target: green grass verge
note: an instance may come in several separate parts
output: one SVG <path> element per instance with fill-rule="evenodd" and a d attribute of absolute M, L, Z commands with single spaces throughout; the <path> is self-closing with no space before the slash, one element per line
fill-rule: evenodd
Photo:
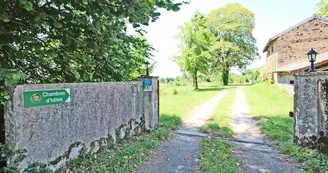
<path fill-rule="evenodd" d="M 208 133 L 215 136 L 224 137 L 230 137 L 234 134 L 231 128 L 231 124 L 233 113 L 233 108 L 235 100 L 236 94 L 236 89 L 234 88 L 229 88 L 225 96 L 219 101 L 218 105 L 213 112 L 212 116 L 209 120 L 205 125 L 202 130 L 203 133 Z"/>
<path fill-rule="evenodd" d="M 250 105 L 251 114 L 257 122 L 263 132 L 280 147 L 281 152 L 286 154 L 290 156 L 294 161 L 301 164 L 303 169 L 308 172 L 328 172 L 328 156 L 323 154 L 316 151 L 297 146 L 293 142 L 293 118 L 289 117 L 288 112 L 293 110 L 293 96 L 288 94 L 285 90 L 279 89 L 276 85 L 264 84 L 257 84 L 244 89 L 249 107 Z"/>
<path fill-rule="evenodd" d="M 228 142 L 224 141 L 208 139 L 203 139 L 201 140 L 202 160 L 200 166 L 201 172 L 212 173 L 223 172 L 236 173 L 241 172 L 240 168 L 237 166 L 239 165 L 236 158 L 233 153 L 234 153 L 234 145 Z"/>

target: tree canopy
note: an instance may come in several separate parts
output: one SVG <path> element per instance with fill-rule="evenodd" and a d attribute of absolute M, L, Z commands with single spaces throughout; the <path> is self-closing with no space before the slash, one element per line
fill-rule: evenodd
<path fill-rule="evenodd" d="M 317 10 L 318 8 L 317 14 L 324 17 L 328 17 L 328 2 L 325 0 L 320 0 L 317 4 Z"/>
<path fill-rule="evenodd" d="M 160 15 L 157 9 L 162 8 L 169 10 L 178 11 L 180 6 L 186 2 L 178 3 L 174 3 L 170 0 L 121 0 L 117 1 L 103 0 L 1 0 L 0 17 L 0 68 L 5 69 L 15 69 L 26 74 L 29 82 L 35 83 L 56 82 L 111 81 L 130 80 L 134 77 L 136 69 L 143 65 L 145 59 L 151 56 L 150 52 L 152 48 L 143 37 L 133 37 L 127 33 L 127 26 L 131 24 L 138 33 L 143 34 L 144 32 L 141 27 L 157 20 Z"/>
<path fill-rule="evenodd" d="M 212 69 L 218 69 L 222 72 L 222 76 L 224 85 L 228 85 L 228 81 L 229 73 L 231 67 L 236 66 L 241 69 L 245 68 L 248 65 L 258 56 L 256 44 L 256 39 L 253 37 L 252 32 L 255 26 L 255 21 L 254 14 L 250 11 L 239 4 L 235 3 L 233 4 L 229 4 L 221 8 L 212 11 L 207 17 L 207 25 L 214 39 L 212 39 L 211 48 L 213 59 Z"/>
<path fill-rule="evenodd" d="M 198 81 L 197 79 L 198 73 L 206 74 L 208 71 L 209 60 L 211 56 L 209 51 L 210 45 L 210 36 L 208 31 L 206 25 L 205 15 L 202 14 L 196 11 L 196 12 L 190 21 L 185 23 L 183 26 L 180 26 L 180 33 L 176 36 L 180 41 L 179 50 L 180 48 L 180 55 L 174 56 L 173 60 L 178 63 L 182 71 L 192 76 L 195 88 L 198 89 Z"/>
<path fill-rule="evenodd" d="M 252 34 L 255 26 L 255 18 L 253 13 L 239 4 L 233 3 L 212 11 L 209 15 L 206 16 L 197 12 L 195 14 L 189 22 L 180 27 L 180 32 L 177 38 L 180 38 L 180 55 L 173 57 L 173 60 L 178 63 L 182 71 L 187 73 L 193 77 L 194 81 L 196 81 L 195 88 L 197 88 L 197 77 L 198 73 L 207 76 L 213 75 L 214 74 L 222 76 L 223 85 L 228 85 L 229 79 L 229 72 L 232 67 L 237 67 L 243 71 L 254 59 L 259 58 L 256 45 L 256 40 Z"/>

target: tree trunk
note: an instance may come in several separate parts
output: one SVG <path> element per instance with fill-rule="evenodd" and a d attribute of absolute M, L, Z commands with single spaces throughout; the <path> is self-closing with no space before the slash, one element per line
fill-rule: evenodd
<path fill-rule="evenodd" d="M 0 143 L 4 143 L 5 141 L 5 134 L 4 119 L 4 105 L 0 103 Z M 0 78 L 0 92 L 4 92 L 4 80 L 1 80 Z"/>
<path fill-rule="evenodd" d="M 5 142 L 5 135 L 4 118 L 4 104 L 3 106 L 0 102 L 0 144 L 4 144 Z M 1 80 L 0 78 L 0 92 L 3 92 L 4 86 L 4 80 Z M 5 160 L 1 160 L 3 161 L 0 161 L 0 167 L 3 167 L 7 166 L 7 162 Z M 0 156 L 1 159 L 3 159 L 3 156 Z"/>
<path fill-rule="evenodd" d="M 194 77 L 195 86 L 195 90 L 199 89 L 198 86 L 197 71 L 198 73 L 197 69 L 196 67 Z"/>
<path fill-rule="evenodd" d="M 193 74 L 192 76 L 192 81 L 193 85 L 192 85 L 194 88 L 195 84 L 195 78 Z"/>
<path fill-rule="evenodd" d="M 225 68 L 222 72 L 222 76 L 223 84 L 225 86 L 227 86 L 229 82 L 229 68 L 228 68 L 226 70 Z"/>

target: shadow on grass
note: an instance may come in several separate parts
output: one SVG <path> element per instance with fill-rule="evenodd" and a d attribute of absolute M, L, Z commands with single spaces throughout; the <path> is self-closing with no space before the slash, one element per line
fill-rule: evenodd
<path fill-rule="evenodd" d="M 197 89 L 199 90 L 195 90 L 195 91 L 200 92 L 215 91 L 222 91 L 224 89 L 228 89 L 244 86 L 250 86 L 253 84 L 231 84 L 227 86 L 218 86 L 212 85 L 214 86 L 209 86 L 202 88 Z"/>
<path fill-rule="evenodd" d="M 229 84 L 228 86 L 236 87 L 243 86 L 250 86 L 254 84 L 250 84 L 246 83 L 244 84 Z"/>
<path fill-rule="evenodd" d="M 172 130 L 176 130 L 178 128 L 182 121 L 181 122 L 181 118 L 175 115 L 161 114 L 160 117 L 160 127 L 164 128 L 168 128 Z"/>
<path fill-rule="evenodd" d="M 232 137 L 233 133 L 232 129 L 231 129 L 227 127 L 220 127 L 217 123 L 213 122 L 209 122 L 211 123 L 206 124 L 201 131 L 204 133 L 206 133 L 210 134 L 214 136 L 221 137 Z"/>
<path fill-rule="evenodd" d="M 198 92 L 202 92 L 215 91 L 221 91 L 225 88 L 221 87 L 213 87 L 209 88 L 201 88 L 197 90 L 194 91 Z"/>

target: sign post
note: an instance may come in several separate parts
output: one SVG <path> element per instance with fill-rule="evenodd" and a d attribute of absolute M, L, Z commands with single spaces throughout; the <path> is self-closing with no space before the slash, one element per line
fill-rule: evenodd
<path fill-rule="evenodd" d="M 70 89 L 68 88 L 66 89 L 62 89 L 46 90 L 23 91 L 23 96 L 24 108 L 27 108 L 39 106 L 44 106 L 54 104 L 60 104 L 68 102 L 70 102 Z"/>

